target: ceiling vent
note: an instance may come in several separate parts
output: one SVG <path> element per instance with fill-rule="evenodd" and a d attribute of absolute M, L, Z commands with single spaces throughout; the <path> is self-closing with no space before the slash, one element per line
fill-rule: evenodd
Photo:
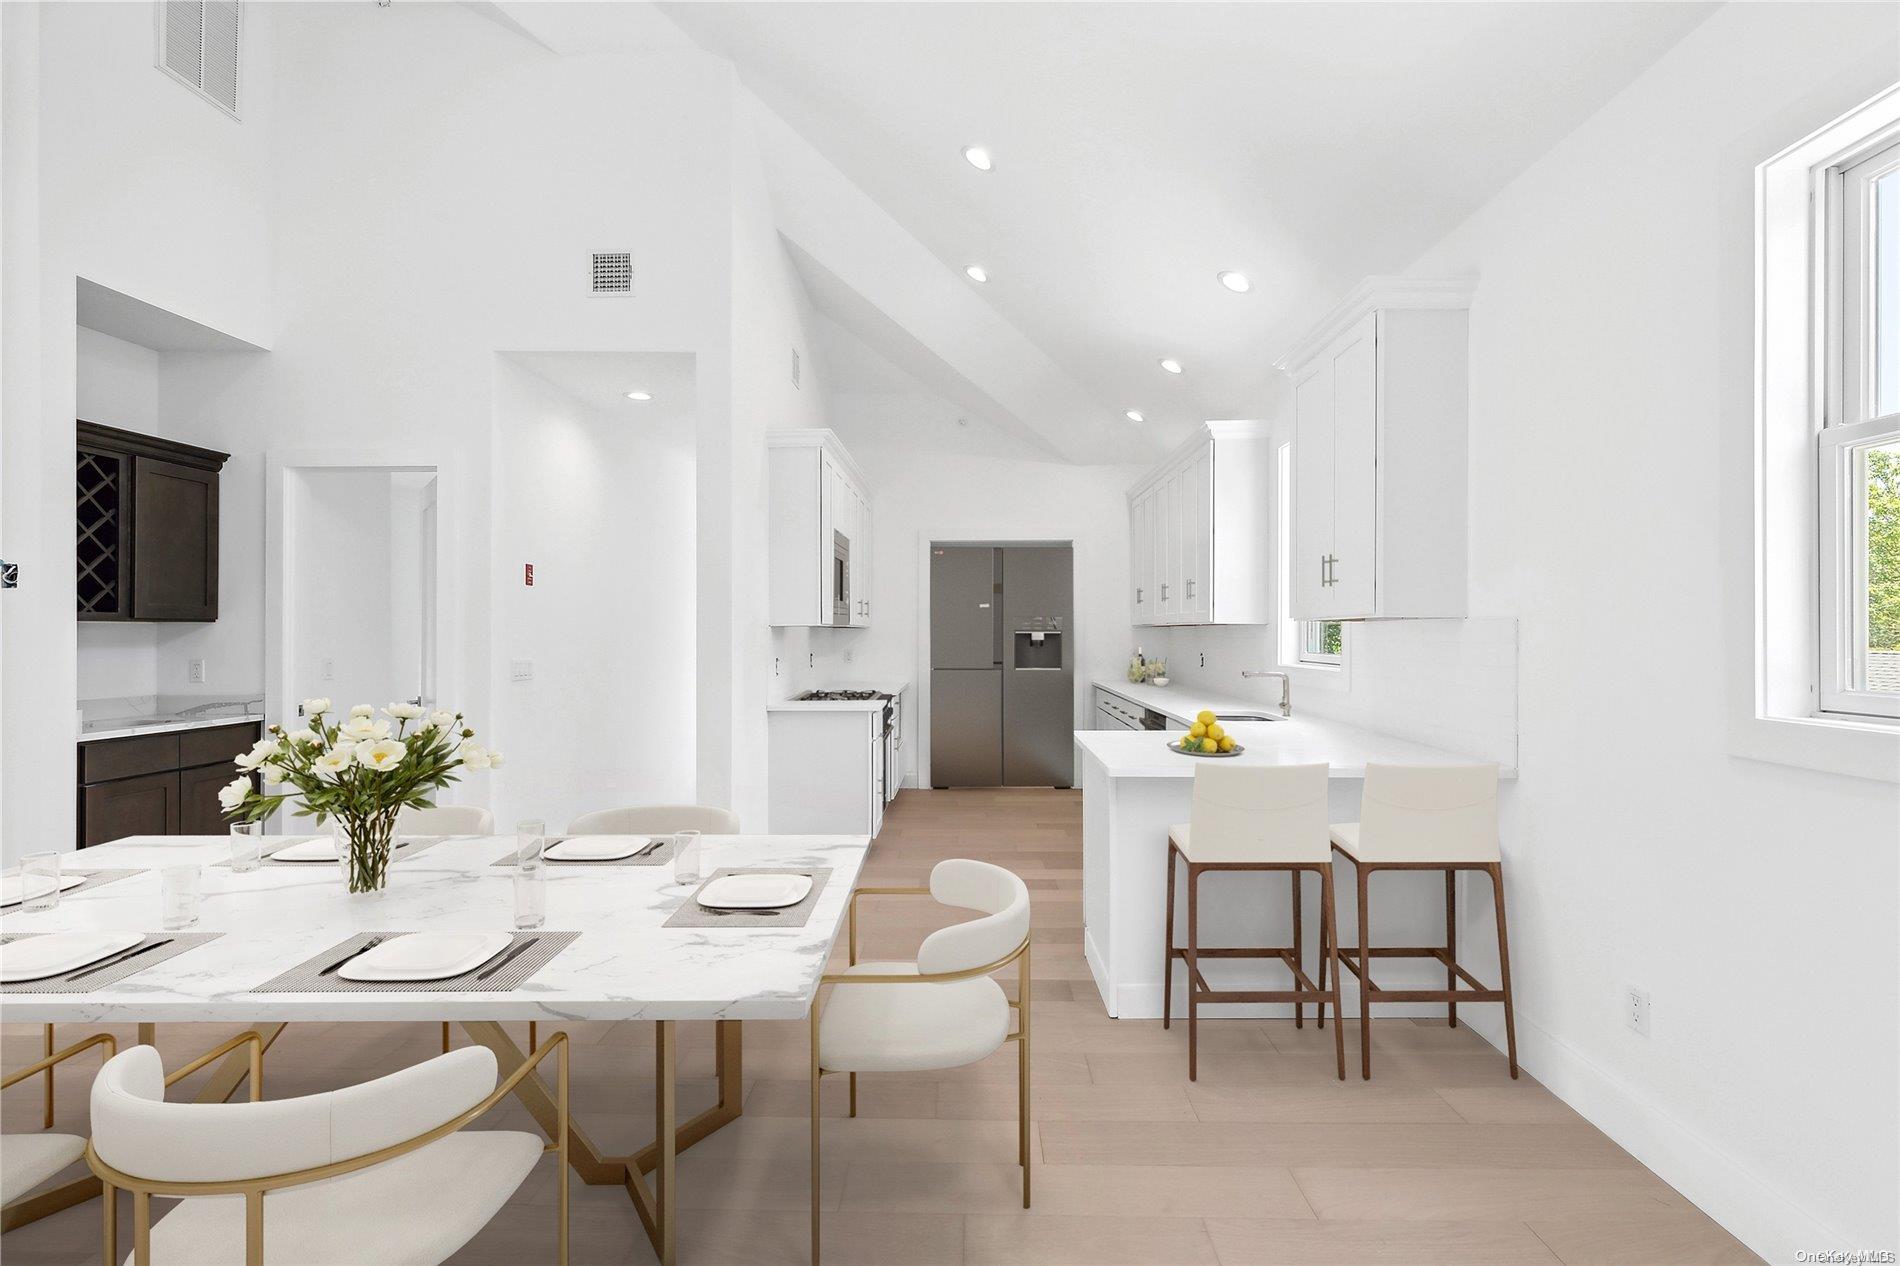
<path fill-rule="evenodd" d="M 592 292 L 600 293 L 632 294 L 633 278 L 630 252 L 597 253 L 592 254 Z"/>
<path fill-rule="evenodd" d="M 237 0 L 162 0 L 157 6 L 157 67 L 234 117 L 239 117 L 239 107 L 242 4 Z"/>

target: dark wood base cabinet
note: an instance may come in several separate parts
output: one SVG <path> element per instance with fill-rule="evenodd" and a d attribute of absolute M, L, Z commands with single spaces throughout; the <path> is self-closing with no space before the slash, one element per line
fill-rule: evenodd
<path fill-rule="evenodd" d="M 261 737 L 261 722 L 247 721 L 205 728 L 85 742 L 79 744 L 78 846 L 84 848 L 134 835 L 196 835 L 225 833 L 229 826 L 218 800 L 218 791 L 238 774 L 231 762 Z"/>

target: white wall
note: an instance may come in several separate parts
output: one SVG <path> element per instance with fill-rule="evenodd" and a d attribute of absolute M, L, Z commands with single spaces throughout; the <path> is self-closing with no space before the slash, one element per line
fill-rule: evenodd
<path fill-rule="evenodd" d="M 99 424 L 147 432 L 157 430 L 160 355 L 157 351 L 80 326 L 76 333 L 75 380 L 75 416 Z M 158 693 L 160 624 L 83 621 L 77 623 L 76 700 L 153 696 Z"/>
<path fill-rule="evenodd" d="M 371 469 L 299 470 L 288 475 L 286 491 L 294 582 L 288 589 L 285 617 L 290 634 L 289 674 L 298 696 L 330 696 L 339 710 L 364 702 L 378 708 L 394 699 L 394 652 L 386 607 L 395 577 L 390 547 L 394 502 L 391 472 Z"/>
<path fill-rule="evenodd" d="M 558 830 L 582 812 L 625 804 L 691 802 L 695 791 L 695 709 L 694 424 L 690 401 L 656 403 L 637 423 L 599 411 L 506 357 L 495 358 L 495 449 L 498 468 L 508 473 L 495 484 L 494 594 L 498 679 L 492 723 L 480 727 L 507 756 L 502 770 L 474 776 L 455 798 L 492 807 L 501 830 L 524 818 L 542 819 Z M 507 660 L 531 660 L 533 681 L 507 681 Z M 522 561 L 535 563 L 535 585 L 524 585 Z"/>
<path fill-rule="evenodd" d="M 1718 12 L 1416 265 L 1421 274 L 1474 269 L 1481 277 L 1471 318 L 1471 569 L 1473 614 L 1517 617 L 1522 627 L 1522 776 L 1506 807 L 1504 832 L 1520 1042 L 1526 1067 L 1758 1251 L 1781 1262 L 1803 1249 L 1893 1246 L 1900 1237 L 1900 993 L 1893 909 L 1900 873 L 1900 798 L 1895 786 L 1733 758 L 1728 749 L 1723 587 L 1748 580 L 1722 571 L 1725 533 L 1745 531 L 1746 466 L 1726 459 L 1749 439 L 1752 410 L 1752 167 L 1893 80 L 1896 30 L 1890 7 L 1732 5 Z M 1628 983 L 1652 991 L 1652 1034 L 1641 1038 L 1623 1025 L 1619 1003 Z M 1497 1037 L 1497 1022 L 1475 1007 L 1471 1021 Z"/>

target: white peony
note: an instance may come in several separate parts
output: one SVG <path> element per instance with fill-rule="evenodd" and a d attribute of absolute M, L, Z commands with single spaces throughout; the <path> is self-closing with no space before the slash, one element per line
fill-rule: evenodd
<path fill-rule="evenodd" d="M 447 729 L 455 722 L 457 714 L 444 710 L 436 710 L 429 713 L 428 718 L 429 723 L 436 728 Z"/>
<path fill-rule="evenodd" d="M 419 705 L 408 703 L 391 703 L 384 708 L 386 715 L 399 720 L 411 720 L 421 717 L 425 711 Z"/>
<path fill-rule="evenodd" d="M 282 766 L 268 762 L 259 767 L 259 771 L 267 784 L 274 786 L 282 785 L 287 781 L 288 775 Z"/>
<path fill-rule="evenodd" d="M 387 720 L 379 720 L 367 715 L 354 715 L 340 727 L 343 736 L 359 742 L 385 739 L 391 734 L 391 723 Z"/>
<path fill-rule="evenodd" d="M 401 764 L 407 752 L 406 745 L 400 741 L 386 738 L 358 745 L 354 752 L 354 758 L 359 765 L 372 770 L 382 771 L 394 768 Z"/>
<path fill-rule="evenodd" d="M 288 736 L 288 741 L 295 745 L 304 746 L 315 745 L 321 742 L 321 736 L 311 729 L 303 728 L 292 732 Z"/>
<path fill-rule="evenodd" d="M 457 754 L 463 766 L 473 770 L 489 769 L 492 765 L 492 757 L 488 751 L 480 745 L 470 741 L 461 744 Z"/>
<path fill-rule="evenodd" d="M 252 789 L 249 779 L 245 777 L 239 777 L 220 789 L 218 796 L 221 807 L 228 813 L 238 808 L 250 794 Z"/>
<path fill-rule="evenodd" d="M 503 754 L 497 751 L 490 750 L 488 753 L 488 766 L 491 768 L 500 768 L 503 763 Z"/>
<path fill-rule="evenodd" d="M 330 711 L 333 702 L 327 697 L 316 697 L 303 700 L 301 708 L 304 715 L 312 717 L 320 716 Z"/>
<path fill-rule="evenodd" d="M 371 705 L 365 704 L 359 704 L 353 706 L 350 711 L 351 718 L 360 718 L 373 716 L 375 710 Z"/>
<path fill-rule="evenodd" d="M 312 762 L 312 767 L 318 777 L 326 781 L 334 781 L 352 765 L 353 744 L 344 744 L 323 753 Z"/>

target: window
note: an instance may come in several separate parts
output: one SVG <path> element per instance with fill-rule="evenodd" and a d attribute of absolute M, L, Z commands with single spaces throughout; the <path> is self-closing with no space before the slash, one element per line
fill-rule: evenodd
<path fill-rule="evenodd" d="M 1345 655 L 1345 625 L 1339 621 L 1299 621 L 1291 619 L 1291 546 L 1292 528 L 1291 505 L 1291 444 L 1282 444 L 1278 451 L 1278 559 L 1281 663 L 1284 667 L 1302 665 L 1324 669 L 1337 669 L 1343 666 Z"/>
<path fill-rule="evenodd" d="M 1820 705 L 1823 712 L 1900 719 L 1900 143 L 1889 143 L 1827 168 L 1823 178 L 1826 244 L 1820 303 L 1824 318 L 1825 409 L 1816 445 L 1819 522 Z"/>

